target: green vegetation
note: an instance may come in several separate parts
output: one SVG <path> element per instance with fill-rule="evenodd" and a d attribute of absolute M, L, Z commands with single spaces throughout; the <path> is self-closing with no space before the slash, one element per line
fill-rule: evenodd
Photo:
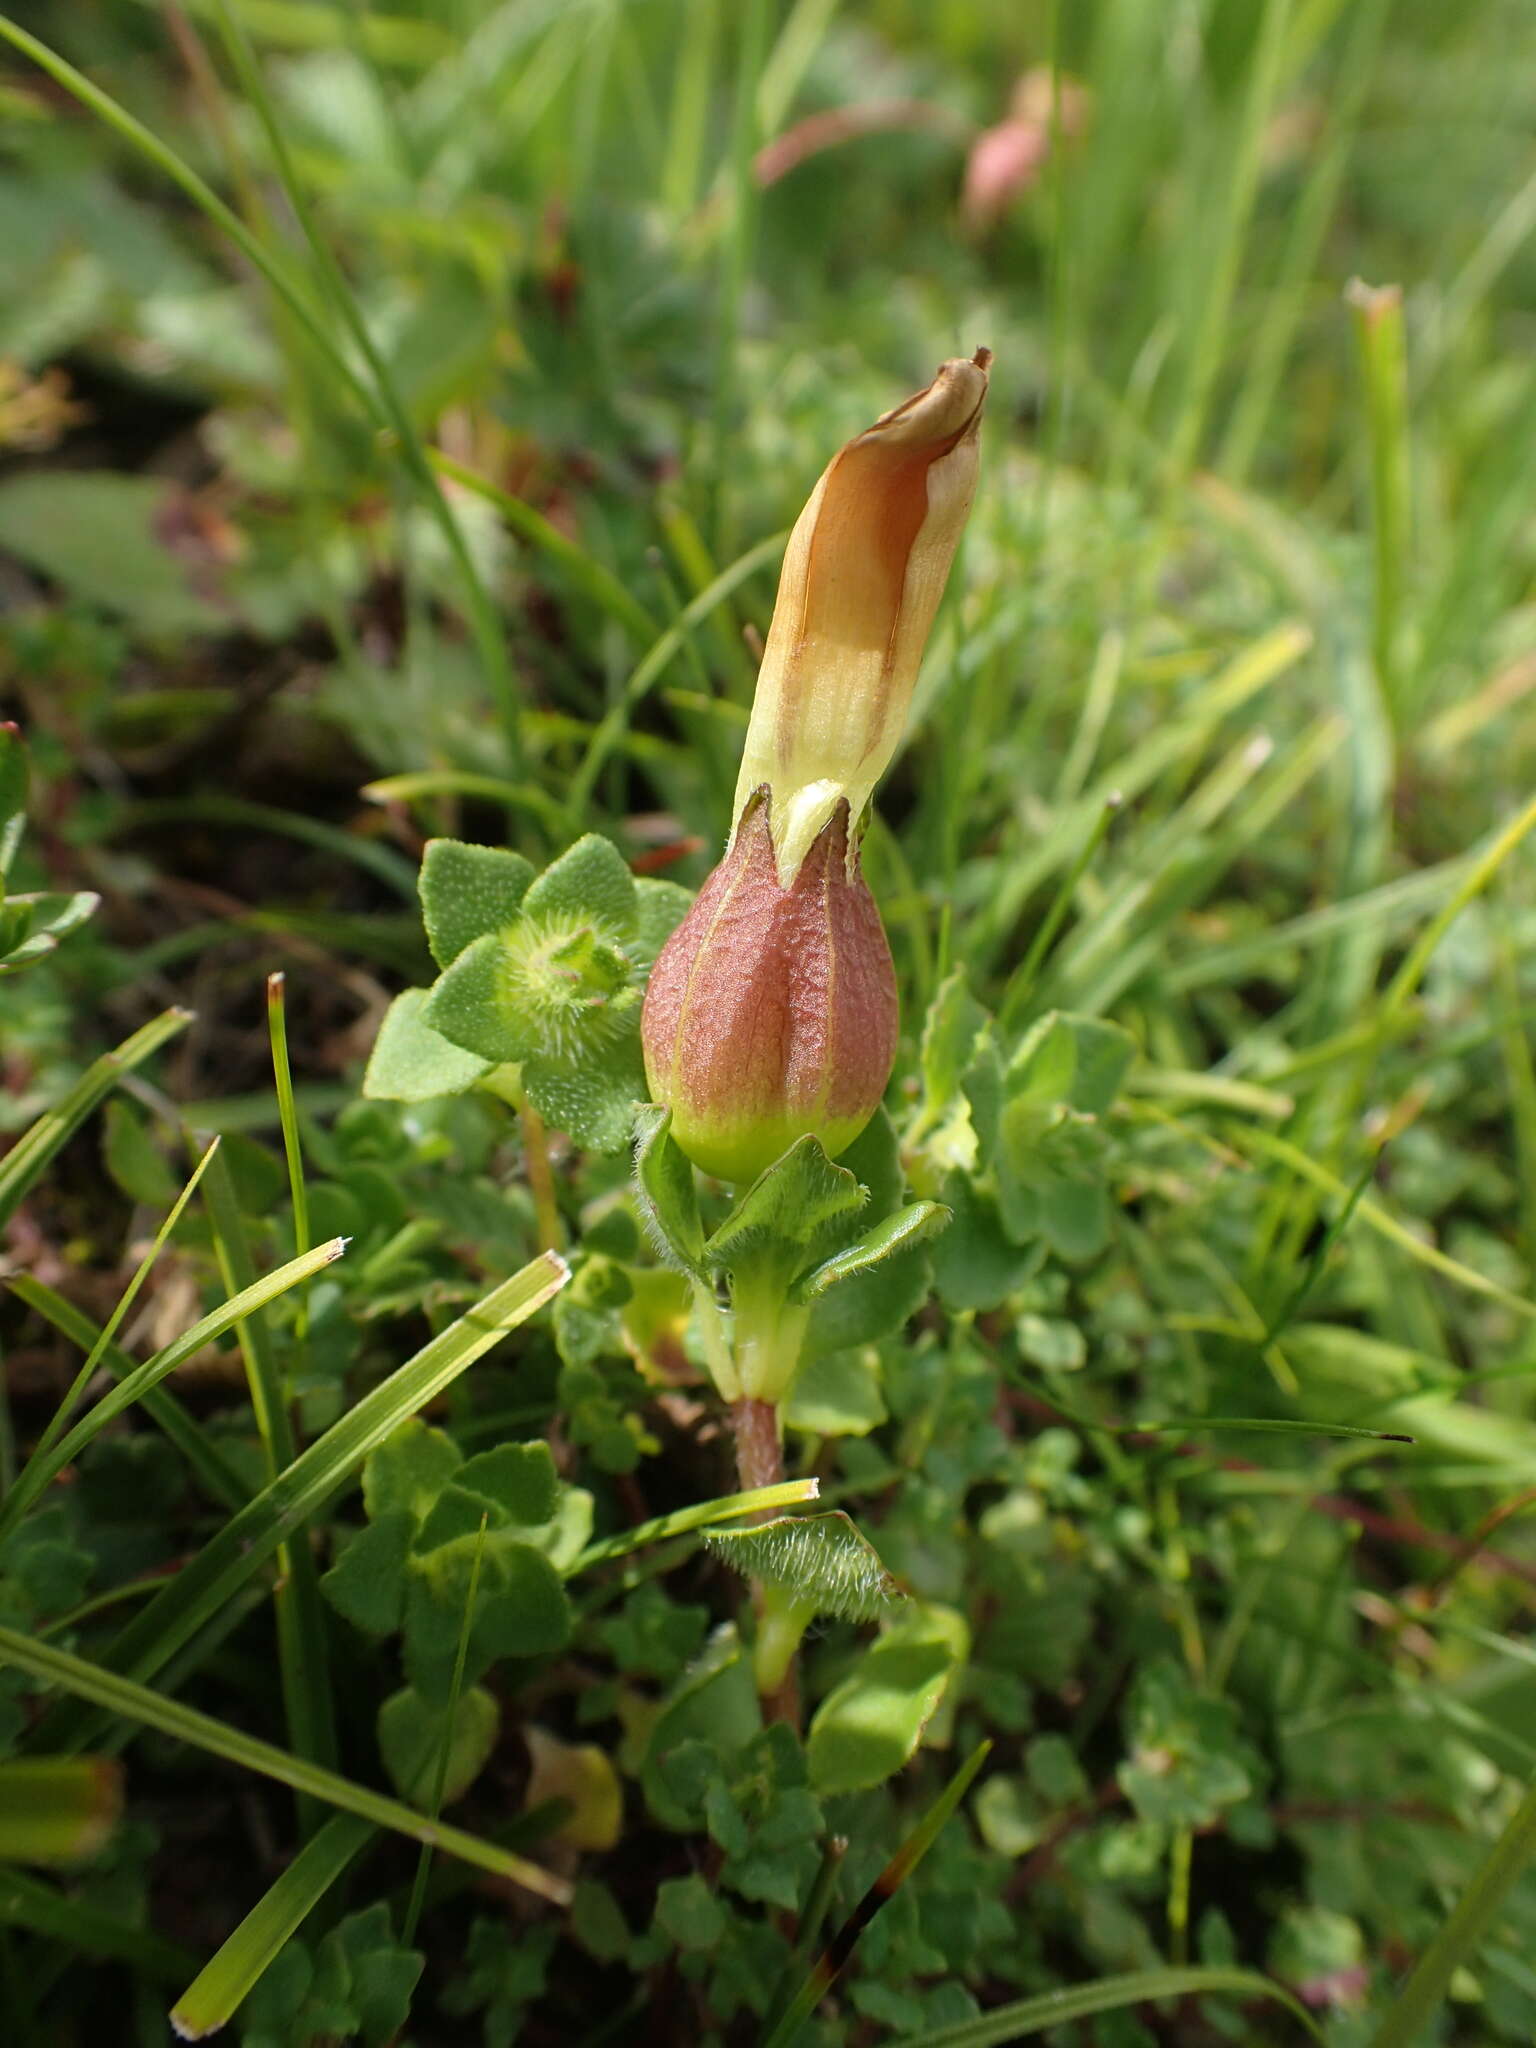
<path fill-rule="evenodd" d="M 1040 2037 L 1068 2048 L 1486 2048 L 1536 2037 L 1536 698 L 1531 27 L 1518 0 L 516 0 L 103 0 L 0 14 L 0 830 L 0 2034 L 21 2048 L 230 2032 L 250 2048 L 366 2043 L 989 2044 Z M 835 1165 L 809 1136 L 736 1197 L 691 1169 L 642 1091 L 639 1008 L 652 960 L 722 848 L 783 539 L 831 454 L 953 357 L 995 350 L 977 500 L 863 855 L 895 954 L 903 1035 L 884 1109 Z M 746 1410 L 784 1417 L 783 1475 Z"/>

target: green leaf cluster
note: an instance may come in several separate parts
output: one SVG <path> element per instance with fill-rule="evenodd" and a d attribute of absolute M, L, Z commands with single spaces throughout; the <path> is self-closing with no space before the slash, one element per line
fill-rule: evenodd
<path fill-rule="evenodd" d="M 1135 1042 L 1124 1028 L 1097 1018 L 1052 1011 L 1037 1019 L 1011 1047 L 956 969 L 939 988 L 925 1021 L 920 1060 L 922 1095 L 904 1144 L 920 1183 L 932 1183 L 958 1219 L 935 1254 L 935 1281 L 941 1296 L 953 1308 L 988 1309 L 1018 1289 L 1044 1253 L 1077 1265 L 1101 1253 L 1109 1239 L 1114 1140 L 1108 1121 L 1135 1056 Z"/>
<path fill-rule="evenodd" d="M 634 877 L 611 841 L 589 833 L 539 873 L 517 853 L 445 838 L 428 842 L 418 881 L 429 946 L 441 972 L 429 991 L 409 990 L 396 998 L 380 1030 L 364 1083 L 368 1095 L 413 1102 L 481 1085 L 522 1093 L 548 1123 L 597 1153 L 619 1151 L 629 1141 L 636 1103 L 646 1094 L 638 1033 L 645 972 L 689 903 L 687 893 L 669 882 Z"/>
<path fill-rule="evenodd" d="M 378 1735 L 386 1764 L 403 1795 L 425 1803 L 443 1746 L 449 1751 L 448 1788 L 461 1792 L 479 1771 L 495 1739 L 494 1705 L 475 1683 L 498 1659 L 538 1657 L 565 1646 L 574 1622 L 563 1580 L 591 1533 L 591 1496 L 560 1481 L 545 1443 L 506 1443 L 467 1459 L 447 1434 L 413 1418 L 399 1426 L 365 1461 L 363 1490 L 368 1519 L 320 1582 L 331 1606 L 367 1635 L 400 1635 L 406 1689 L 383 1703 Z M 462 1694 L 448 1717 L 462 1642 Z"/>

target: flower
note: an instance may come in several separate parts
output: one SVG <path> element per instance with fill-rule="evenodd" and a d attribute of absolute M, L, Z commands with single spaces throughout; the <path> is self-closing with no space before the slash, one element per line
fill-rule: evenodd
<path fill-rule="evenodd" d="M 833 1157 L 853 1142 L 880 1104 L 894 1059 L 899 1019 L 894 969 L 878 911 L 860 870 L 859 843 L 870 793 L 899 744 L 924 647 L 975 489 L 978 431 L 991 353 L 942 364 L 933 382 L 846 445 L 823 473 L 789 540 L 738 779 L 733 831 L 724 856 L 656 961 L 642 1011 L 642 1041 L 651 1095 L 673 1111 L 672 1135 L 694 1163 L 730 1182 L 752 1180 L 801 1136 L 815 1135 Z"/>

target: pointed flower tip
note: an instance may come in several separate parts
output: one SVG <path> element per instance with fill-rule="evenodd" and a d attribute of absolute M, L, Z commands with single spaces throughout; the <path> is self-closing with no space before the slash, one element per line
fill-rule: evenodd
<path fill-rule="evenodd" d="M 856 830 L 872 790 L 900 742 L 923 651 L 970 508 L 978 467 L 977 441 L 993 355 L 984 348 L 941 364 L 932 381 L 845 445 L 828 465 L 791 535 L 759 679 L 736 793 L 737 830 L 753 793 L 768 787 L 779 881 L 787 888 L 840 802 L 846 801 Z"/>

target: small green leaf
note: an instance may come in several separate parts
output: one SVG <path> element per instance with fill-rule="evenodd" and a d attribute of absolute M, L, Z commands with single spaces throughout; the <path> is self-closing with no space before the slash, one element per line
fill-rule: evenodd
<path fill-rule="evenodd" d="M 939 1235 L 951 1221 L 951 1211 L 937 1202 L 920 1202 L 906 1206 L 882 1221 L 852 1245 L 817 1266 L 797 1283 L 793 1298 L 800 1303 L 814 1301 L 834 1286 L 870 1273 L 901 1254 Z"/>
<path fill-rule="evenodd" d="M 655 1916 L 657 1926 L 683 1951 L 709 1951 L 717 1946 L 725 1934 L 727 1923 L 725 1911 L 702 1876 L 695 1873 L 683 1878 L 665 1880 L 658 1889 Z"/>
<path fill-rule="evenodd" d="M 641 965 L 650 967 L 666 940 L 687 913 L 694 899 L 691 892 L 674 883 L 654 878 L 642 878 L 635 882 L 637 918 L 631 952 Z"/>
<path fill-rule="evenodd" d="M 1120 1784 L 1143 1820 L 1171 1827 L 1202 1827 L 1216 1822 L 1223 1808 L 1241 1803 L 1253 1788 L 1253 1766 L 1238 1733 L 1236 1712 L 1230 1702 L 1199 1693 L 1182 1666 L 1169 1657 L 1145 1665 L 1132 1691 L 1128 1716 L 1131 1754 L 1117 1771 Z"/>
<path fill-rule="evenodd" d="M 604 927 L 609 935 L 625 940 L 635 935 L 637 923 L 636 883 L 626 863 L 612 843 L 599 835 L 589 833 L 551 864 L 529 887 L 522 906 L 525 917 L 542 923 L 576 925 L 590 920 Z"/>
<path fill-rule="evenodd" d="M 55 892 L 12 896 L 4 903 L 3 920 L 4 957 L 0 959 L 0 974 L 15 972 L 54 951 L 64 937 L 92 917 L 101 900 L 95 892 L 84 891 L 71 893 Z"/>
<path fill-rule="evenodd" d="M 505 1443 L 469 1459 L 454 1475 L 454 1485 L 498 1507 L 506 1523 L 538 1527 L 555 1516 L 561 1486 L 547 1442 Z"/>
<path fill-rule="evenodd" d="M 334 1565 L 322 1577 L 319 1588 L 341 1615 L 366 1633 L 382 1636 L 399 1626 L 403 1607 L 407 1558 L 414 1530 L 412 1516 L 405 1508 L 393 1508 L 375 1517 L 344 1549 Z"/>
<path fill-rule="evenodd" d="M 542 1056 L 527 1058 L 521 1075 L 527 1095 L 545 1122 L 586 1149 L 601 1153 L 617 1153 L 630 1144 L 637 1107 L 644 1098 L 645 1086 L 637 1038 L 630 1035 L 580 1067 Z"/>
<path fill-rule="evenodd" d="M 380 1753 L 389 1778 L 402 1799 L 425 1810 L 434 1810 L 446 1744 L 446 1768 L 441 1787 L 441 1803 L 448 1804 L 461 1796 L 478 1777 L 494 1748 L 500 1729 L 500 1711 L 494 1696 L 478 1686 L 463 1690 L 450 1717 L 447 1707 L 434 1704 L 409 1686 L 389 1696 L 379 1709 L 377 1728 Z"/>
<path fill-rule="evenodd" d="M 905 1599 L 872 1546 L 844 1512 L 836 1511 L 808 1517 L 786 1517 L 741 1529 L 718 1529 L 705 1532 L 705 1544 L 745 1576 L 784 1590 L 814 1612 L 851 1620 L 870 1620 L 885 1613 Z"/>
<path fill-rule="evenodd" d="M 464 1092 L 490 1070 L 491 1063 L 452 1042 L 424 1021 L 429 992 L 410 988 L 395 997 L 380 1026 L 363 1081 L 363 1094 L 368 1098 L 412 1102 Z"/>
<path fill-rule="evenodd" d="M 993 1308 L 1024 1283 L 1032 1263 L 1032 1254 L 1015 1246 L 1004 1229 L 995 1199 L 979 1189 L 961 1172 L 949 1174 L 943 1186 L 944 1201 L 954 1215 L 954 1224 L 937 1241 L 931 1253 L 935 1287 L 942 1301 L 951 1308 L 981 1310 Z"/>
<path fill-rule="evenodd" d="M 880 1783 L 900 1769 L 912 1754 L 965 1653 L 959 1617 L 948 1610 L 922 1606 L 890 1626 L 861 1659 L 854 1672 L 829 1694 L 812 1721 L 806 1746 L 813 1788 L 823 1795 L 859 1791 Z"/>
<path fill-rule="evenodd" d="M 637 1202 L 658 1253 L 697 1279 L 703 1277 L 703 1236 L 693 1167 L 670 1135 L 672 1110 L 648 1103 L 638 1111 L 634 1163 Z"/>
<path fill-rule="evenodd" d="M 571 1634 L 572 1614 L 560 1578 L 547 1557 L 527 1543 L 507 1541 L 505 1537 L 484 1539 L 463 1680 L 470 1685 L 494 1662 L 505 1656 L 532 1657 L 562 1647 Z M 478 1528 L 412 1559 L 405 1608 L 405 1663 L 407 1679 L 430 1699 L 445 1703 L 451 1690 L 452 1676 L 478 1550 L 482 1549 Z"/>
<path fill-rule="evenodd" d="M 515 920 L 535 873 L 531 863 L 512 851 L 443 838 L 430 840 L 425 848 L 418 886 L 429 944 L 438 967 L 446 968 L 476 939 L 502 930 Z"/>
<path fill-rule="evenodd" d="M 734 1627 L 727 1624 L 714 1632 L 701 1655 L 689 1666 L 668 1697 L 652 1727 L 641 1772 L 641 1783 L 650 1811 L 663 1826 L 686 1832 L 696 1826 L 696 1819 L 668 1787 L 662 1767 L 666 1759 L 684 1743 L 698 1737 L 729 1761 L 762 1729 L 761 1707 L 749 1662 Z"/>
<path fill-rule="evenodd" d="M 811 1263 L 817 1250 L 864 1206 L 866 1193 L 852 1174 L 831 1162 L 815 1136 L 802 1137 L 755 1181 L 704 1246 L 704 1258 L 713 1269 L 734 1270 L 749 1254 L 755 1262 L 772 1256 L 792 1273 Z"/>
<path fill-rule="evenodd" d="M 1135 1040 L 1122 1027 L 1093 1017 L 1053 1011 L 1033 1024 L 1008 1064 L 1006 1083 L 1010 1099 L 1026 1092 L 1035 1101 L 1065 1103 L 1082 1113 L 1102 1116 L 1112 1105 L 1137 1051 Z"/>
<path fill-rule="evenodd" d="M 828 1436 L 864 1436 L 887 1420 L 888 1412 L 881 1392 L 881 1377 L 877 1355 L 867 1346 L 857 1350 L 841 1349 L 810 1357 L 796 1376 L 784 1419 L 787 1426 L 809 1434 Z"/>
<path fill-rule="evenodd" d="M 375 1521 L 392 1510 L 407 1509 L 415 1522 L 424 1520 L 436 1499 L 462 1463 L 462 1453 L 447 1434 L 411 1416 L 397 1425 L 368 1455 L 363 1466 L 363 1500 L 370 1519 Z"/>
<path fill-rule="evenodd" d="M 503 993 L 504 940 L 494 932 L 474 940 L 441 975 L 429 993 L 422 1019 L 431 1030 L 490 1064 L 514 1063 L 523 1059 L 537 1044 L 525 1020 L 520 1024 L 510 1010 Z"/>

